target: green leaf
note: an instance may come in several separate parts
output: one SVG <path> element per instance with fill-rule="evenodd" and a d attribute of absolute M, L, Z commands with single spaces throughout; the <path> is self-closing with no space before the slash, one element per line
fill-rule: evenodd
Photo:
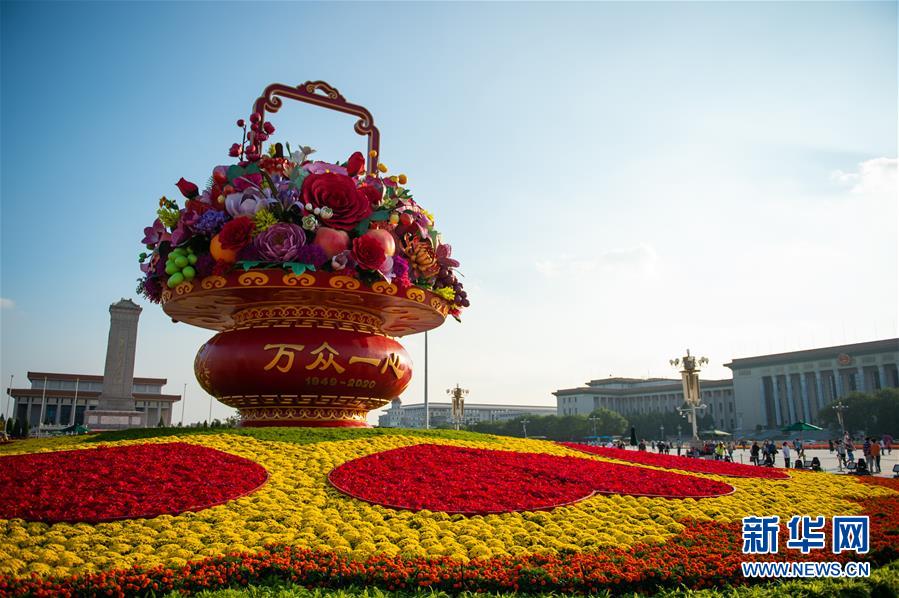
<path fill-rule="evenodd" d="M 264 262 L 258 261 L 253 261 L 246 260 L 242 261 L 238 261 L 236 264 L 242 266 L 245 271 L 255 267 L 263 263 Z"/>
<path fill-rule="evenodd" d="M 361 236 L 363 234 L 369 229 L 370 219 L 367 218 L 359 222 L 355 230 L 357 234 Z"/>
<path fill-rule="evenodd" d="M 290 177 L 291 181 L 295 188 L 300 189 L 302 186 L 303 182 L 309 173 L 306 169 L 298 166 L 299 167 L 295 167 Z"/>
<path fill-rule="evenodd" d="M 370 216 L 369 220 L 374 221 L 385 221 L 389 219 L 389 211 L 380 210 L 375 212 Z"/>
<path fill-rule="evenodd" d="M 229 181 L 232 182 L 241 176 L 245 175 L 245 170 L 241 167 L 237 165 L 231 165 L 227 170 L 226 175 Z"/>
<path fill-rule="evenodd" d="M 259 167 L 257 163 L 252 163 L 244 169 L 244 173 L 247 174 L 252 174 L 259 173 L 261 172 Z"/>
<path fill-rule="evenodd" d="M 311 264 L 306 264 L 295 262 L 286 262 L 282 266 L 289 268 L 295 276 L 300 276 L 306 271 L 310 271 L 315 272 L 315 267 Z"/>

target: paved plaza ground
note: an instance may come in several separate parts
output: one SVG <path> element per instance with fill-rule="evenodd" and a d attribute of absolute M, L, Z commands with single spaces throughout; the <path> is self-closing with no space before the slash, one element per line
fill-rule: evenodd
<path fill-rule="evenodd" d="M 805 451 L 805 460 L 810 460 L 815 457 L 819 459 L 825 472 L 842 475 L 846 473 L 840 470 L 836 453 L 825 449 L 810 449 Z M 878 477 L 890 477 L 894 476 L 893 467 L 899 463 L 899 449 L 894 449 L 891 454 L 884 452 L 881 458 L 881 474 L 872 474 Z M 736 449 L 733 454 L 734 462 L 750 465 L 750 453 L 748 449 Z M 775 462 L 776 467 L 783 468 L 783 460 L 782 453 L 778 450 Z M 856 459 L 863 456 L 860 449 L 854 452 Z M 791 451 L 791 459 L 795 462 L 797 455 L 796 451 Z M 670 455 L 677 455 L 676 449 L 671 449 Z M 656 451 L 647 449 L 649 453 Z"/>

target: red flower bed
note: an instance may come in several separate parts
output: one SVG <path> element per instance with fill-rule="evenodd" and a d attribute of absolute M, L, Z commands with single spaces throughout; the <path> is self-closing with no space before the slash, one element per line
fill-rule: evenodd
<path fill-rule="evenodd" d="M 733 493 L 733 487 L 721 482 L 642 468 L 571 457 L 423 444 L 381 452 L 347 462 L 331 471 L 328 480 L 342 492 L 364 501 L 400 509 L 443 511 L 452 513 L 479 514 L 552 508 L 584 499 L 595 493 L 611 493 L 672 498 L 700 498 Z"/>
<path fill-rule="evenodd" d="M 165 443 L 7 456 L 0 458 L 0 519 L 22 518 L 29 521 L 94 523 L 129 518 L 150 517 L 206 508 L 247 494 L 263 484 L 269 475 L 262 466 L 247 459 L 205 447 L 183 443 Z"/>
<path fill-rule="evenodd" d="M 632 592 L 655 593 L 664 588 L 686 587 L 696 589 L 767 582 L 771 580 L 744 578 L 740 569 L 741 561 L 868 561 L 878 566 L 890 561 L 890 553 L 882 553 L 873 546 L 870 554 L 815 552 L 804 555 L 799 551 L 782 548 L 780 554 L 742 555 L 741 524 L 686 521 L 686 529 L 663 546 L 644 544 L 627 547 L 609 547 L 597 552 L 557 555 L 530 555 L 476 559 L 466 563 L 449 558 L 414 558 L 375 556 L 363 561 L 344 555 L 287 546 L 271 546 L 256 554 L 244 553 L 195 561 L 182 567 L 136 568 L 60 578 L 0 578 L 0 596 L 156 596 L 174 591 L 187 594 L 231 586 L 269 584 L 279 580 L 316 588 L 335 588 L 374 586 L 390 591 L 426 588 L 436 591 L 593 593 L 606 590 L 613 594 Z"/>
<path fill-rule="evenodd" d="M 610 458 L 659 467 L 699 473 L 714 474 L 735 477 L 774 479 L 786 479 L 790 476 L 784 471 L 779 469 L 752 465 L 748 465 L 695 458 L 613 448 L 608 448 L 572 443 L 561 443 L 566 447 L 588 453 Z"/>

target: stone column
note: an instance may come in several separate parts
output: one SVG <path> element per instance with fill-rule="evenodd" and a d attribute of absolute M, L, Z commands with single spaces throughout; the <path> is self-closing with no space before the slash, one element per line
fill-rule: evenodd
<path fill-rule="evenodd" d="M 774 405 L 776 425 L 780 426 L 783 425 L 782 416 L 781 414 L 782 408 L 779 395 L 777 374 L 771 376 L 772 384 L 773 401 Z"/>
<path fill-rule="evenodd" d="M 819 409 L 822 409 L 825 405 L 825 396 L 823 392 L 823 386 L 820 371 L 814 371 L 815 376 L 815 380 L 817 397 L 817 401 Z"/>
<path fill-rule="evenodd" d="M 133 377 L 136 347 L 138 321 L 142 308 L 130 300 L 123 299 L 109 307 L 111 318 L 102 390 L 98 400 L 98 407 L 86 416 L 87 425 L 93 429 L 115 429 L 145 426 L 144 414 L 136 410 L 133 395 Z"/>
<path fill-rule="evenodd" d="M 878 367 L 878 372 L 880 389 L 886 388 L 888 387 L 888 383 L 887 379 L 886 370 L 883 364 L 879 364 Z"/>
<path fill-rule="evenodd" d="M 843 389 L 842 378 L 839 369 L 835 369 L 833 372 L 837 395 L 834 398 L 835 400 L 840 398 L 844 395 Z"/>
<path fill-rule="evenodd" d="M 802 404 L 805 409 L 805 415 L 804 420 L 810 423 L 814 419 L 812 416 L 811 402 L 811 397 L 808 396 L 808 384 L 805 380 L 805 372 L 802 372 L 799 376 L 799 386 L 802 396 Z"/>
<path fill-rule="evenodd" d="M 788 409 L 789 413 L 790 423 L 797 421 L 794 402 L 793 399 L 791 376 L 789 373 L 784 375 L 787 404 Z"/>
<path fill-rule="evenodd" d="M 859 392 L 866 392 L 865 373 L 862 365 L 857 365 L 857 388 Z"/>

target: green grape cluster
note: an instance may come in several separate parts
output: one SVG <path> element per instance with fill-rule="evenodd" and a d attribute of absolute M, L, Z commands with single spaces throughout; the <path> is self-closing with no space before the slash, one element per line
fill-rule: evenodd
<path fill-rule="evenodd" d="M 165 271 L 169 276 L 167 285 L 170 289 L 175 287 L 183 282 L 191 280 L 196 277 L 196 270 L 194 267 L 198 259 L 191 248 L 174 248 L 168 256 L 165 267 Z"/>

